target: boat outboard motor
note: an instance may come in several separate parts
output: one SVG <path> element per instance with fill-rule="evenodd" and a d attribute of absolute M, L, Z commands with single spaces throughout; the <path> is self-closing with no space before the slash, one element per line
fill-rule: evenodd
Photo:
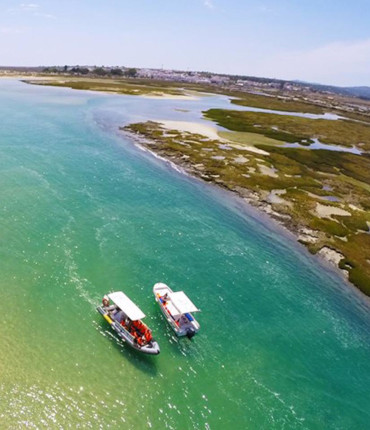
<path fill-rule="evenodd" d="M 193 329 L 192 327 L 188 329 L 186 333 L 186 336 L 189 338 L 187 339 L 191 339 L 196 333 L 194 329 L 194 327 Z"/>

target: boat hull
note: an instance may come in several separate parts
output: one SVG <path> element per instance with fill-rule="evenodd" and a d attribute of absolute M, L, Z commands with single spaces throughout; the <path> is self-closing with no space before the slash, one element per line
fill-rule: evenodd
<path fill-rule="evenodd" d="M 134 338 L 118 321 L 114 320 L 104 308 L 103 306 L 98 306 L 97 310 L 104 318 L 110 325 L 112 329 L 116 332 L 119 338 L 123 341 L 127 343 L 134 349 L 142 353 L 150 355 L 157 355 L 161 352 L 158 344 L 155 340 L 151 340 L 148 344 L 142 346 L 137 343 Z"/>
<path fill-rule="evenodd" d="M 176 334 L 178 337 L 186 336 L 190 339 L 192 337 L 199 331 L 200 327 L 199 323 L 195 319 L 191 314 L 190 316 L 192 320 L 189 320 L 185 326 L 181 327 L 172 316 L 164 305 L 160 298 L 167 293 L 168 294 L 173 293 L 172 289 L 165 284 L 158 283 L 153 286 L 153 291 L 155 299 L 168 323 Z"/>

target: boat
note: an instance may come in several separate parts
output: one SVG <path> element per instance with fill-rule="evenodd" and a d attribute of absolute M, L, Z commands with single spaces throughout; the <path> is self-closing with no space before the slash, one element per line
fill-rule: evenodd
<path fill-rule="evenodd" d="M 161 310 L 171 327 L 178 336 L 186 336 L 190 339 L 199 331 L 200 327 L 199 323 L 195 319 L 192 314 L 194 312 L 198 312 L 199 310 L 191 301 L 183 291 L 173 292 L 172 289 L 163 283 L 156 283 L 153 288 L 155 299 L 159 305 Z"/>
<path fill-rule="evenodd" d="M 152 337 L 151 331 L 142 321 L 145 315 L 138 306 L 134 303 L 121 291 L 117 291 L 104 296 L 101 305 L 97 307 L 98 312 L 102 315 L 112 328 L 123 341 L 128 343 L 134 349 L 146 354 L 156 355 L 160 353 L 160 349 L 158 344 Z"/>

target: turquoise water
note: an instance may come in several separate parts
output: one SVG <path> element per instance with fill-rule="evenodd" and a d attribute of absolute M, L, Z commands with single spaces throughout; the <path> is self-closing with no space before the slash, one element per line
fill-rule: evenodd
<path fill-rule="evenodd" d="M 176 172 L 166 164 L 141 151 L 116 131 L 119 124 L 149 118 L 200 120 L 203 108 L 227 105 L 225 97 L 207 97 L 192 101 L 157 100 L 30 86 L 14 81 L 0 80 L 0 245 L 2 333 L 0 339 L 0 428 L 116 428 L 139 429 L 367 429 L 370 421 L 370 367 L 369 302 L 290 239 L 222 192 Z M 142 356 L 120 342 L 94 308 L 108 290 L 124 290 L 148 314 L 146 319 L 162 349 L 158 357 Z M 176 338 L 164 321 L 151 293 L 154 282 L 166 282 L 175 289 L 184 289 L 203 312 L 198 317 L 202 330 L 192 341 Z"/>

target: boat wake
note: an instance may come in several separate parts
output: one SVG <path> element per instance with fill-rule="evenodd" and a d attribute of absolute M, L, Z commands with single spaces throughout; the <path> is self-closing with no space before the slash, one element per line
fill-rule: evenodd
<path fill-rule="evenodd" d="M 93 287 L 89 280 L 81 277 L 78 273 L 78 267 L 73 257 L 73 253 L 71 249 L 65 249 L 64 252 L 66 261 L 65 265 L 67 273 L 67 277 L 70 283 L 75 289 L 80 297 L 82 298 L 94 308 L 99 300 L 99 296 L 95 297 L 92 296 L 89 291 L 93 289 L 88 287 Z"/>

